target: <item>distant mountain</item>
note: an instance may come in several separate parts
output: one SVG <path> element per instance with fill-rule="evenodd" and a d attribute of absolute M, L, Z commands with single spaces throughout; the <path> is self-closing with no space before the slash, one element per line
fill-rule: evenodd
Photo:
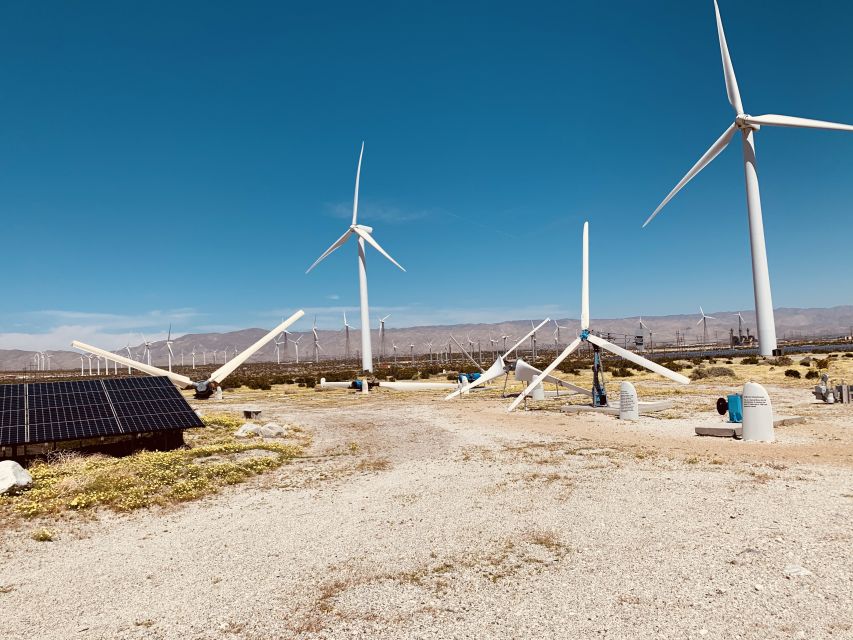
<path fill-rule="evenodd" d="M 427 342 L 431 342 L 436 353 L 446 348 L 452 334 L 468 349 L 468 335 L 486 353 L 503 347 L 502 336 L 507 335 L 507 345 L 531 329 L 531 320 L 516 320 L 490 324 L 467 324 L 394 328 L 386 324 L 385 352 L 387 360 L 393 358 L 393 345 L 397 346 L 398 358 L 403 359 L 411 353 L 424 354 L 428 352 Z M 853 330 L 853 305 L 828 308 L 780 308 L 775 311 L 778 339 L 849 336 Z M 230 359 L 236 350 L 243 350 L 265 334 L 265 329 L 251 328 L 227 333 L 187 334 L 173 340 L 174 363 L 190 365 L 192 360 L 191 352 L 195 350 L 197 364 L 224 361 L 226 349 Z M 689 345 L 702 340 L 702 328 L 697 315 L 644 316 L 643 320 L 652 332 L 652 339 L 656 345 L 675 343 L 676 330 L 684 335 Z M 631 343 L 634 336 L 640 334 L 639 317 L 612 319 L 591 319 L 592 328 L 603 333 L 612 333 L 611 339 L 618 344 Z M 738 332 L 737 311 L 705 311 L 717 319 L 708 321 L 708 340 L 728 344 L 730 328 Z M 294 339 L 299 339 L 299 361 L 313 360 L 313 338 L 309 331 L 296 333 L 288 338 L 287 348 L 281 344 L 281 362 L 291 362 L 295 359 Z M 345 353 L 345 335 L 343 331 L 318 330 L 322 358 L 339 357 Z M 35 352 L 20 350 L 0 350 L 0 370 L 21 370 L 34 367 Z M 72 351 L 49 351 L 52 369 L 78 369 L 81 365 L 80 354 Z M 544 349 L 553 349 L 555 342 L 555 326 L 552 321 L 537 333 L 537 344 Z M 577 334 L 580 320 L 564 318 L 558 321 L 565 329 L 560 329 L 560 343 L 564 345 Z M 165 340 L 151 343 L 151 363 L 162 367 L 168 363 Z M 250 362 L 276 362 L 275 345 L 271 342 L 251 358 Z M 360 331 L 350 330 L 350 353 L 353 358 L 360 349 Z M 755 333 L 754 311 L 741 311 L 744 321 L 743 330 Z M 376 359 L 382 351 L 377 328 L 372 329 L 373 354 Z M 143 360 L 143 344 L 130 347 L 135 359 Z M 126 355 L 126 350 L 117 350 L 119 354 Z M 534 319 L 538 325 L 543 318 Z M 643 335 L 648 340 L 648 330 Z"/>

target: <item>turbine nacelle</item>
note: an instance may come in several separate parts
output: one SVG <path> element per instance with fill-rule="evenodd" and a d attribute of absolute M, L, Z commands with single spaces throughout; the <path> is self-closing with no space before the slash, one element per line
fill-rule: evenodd
<path fill-rule="evenodd" d="M 759 131 L 761 127 L 759 124 L 754 123 L 750 122 L 752 116 L 746 113 L 738 114 L 735 120 L 735 124 L 738 129 L 742 131 L 747 130 Z"/>

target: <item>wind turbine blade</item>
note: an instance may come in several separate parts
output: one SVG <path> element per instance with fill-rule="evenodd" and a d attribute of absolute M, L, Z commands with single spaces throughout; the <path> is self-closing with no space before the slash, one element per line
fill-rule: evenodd
<path fill-rule="evenodd" d="M 514 351 L 533 335 L 533 333 L 537 331 L 546 324 L 550 322 L 550 318 L 547 318 L 538 325 L 534 327 L 526 334 L 520 339 L 508 350 L 502 355 L 505 357 Z"/>
<path fill-rule="evenodd" d="M 647 226 L 657 215 L 662 209 L 686 184 L 716 157 L 728 145 L 737 129 L 737 125 L 733 122 L 718 139 L 690 170 L 667 196 L 648 219 L 644 222 L 643 227 Z"/>
<path fill-rule="evenodd" d="M 585 330 L 589 328 L 589 258 L 588 235 L 588 221 L 585 220 L 583 230 L 582 267 L 582 290 L 581 313 L 581 329 Z"/>
<path fill-rule="evenodd" d="M 128 366 L 153 376 L 166 376 L 175 384 L 184 388 L 193 386 L 193 381 L 188 377 L 139 362 L 75 340 L 70 344 L 73 348 L 93 354 L 93 355 L 103 357 L 123 365 Z"/>
<path fill-rule="evenodd" d="M 231 373 L 241 365 L 252 355 L 264 346 L 278 334 L 286 329 L 299 319 L 304 316 L 304 310 L 299 310 L 279 325 L 273 329 L 245 350 L 237 355 L 217 370 L 210 376 L 209 380 L 220 383 Z"/>
<path fill-rule="evenodd" d="M 355 226 L 352 230 L 372 246 L 396 266 L 404 272 L 407 271 L 396 261 L 374 240 L 370 234 Z"/>
<path fill-rule="evenodd" d="M 644 358 L 632 352 L 617 346 L 603 339 L 593 335 L 589 335 L 587 339 L 594 344 L 624 358 L 672 380 L 686 385 L 690 382 L 688 378 L 680 374 L 673 372 L 659 364 Z"/>
<path fill-rule="evenodd" d="M 849 131 L 853 131 L 853 126 L 845 124 L 774 114 L 756 116 L 748 116 L 741 119 L 748 124 L 788 127 L 807 128 L 830 130 Z"/>
<path fill-rule="evenodd" d="M 737 115 L 743 114 L 743 108 L 736 78 L 729 52 L 718 5 L 716 0 L 714 2 L 718 34 L 719 40 L 727 94 L 730 103 L 733 107 Z"/>
<path fill-rule="evenodd" d="M 329 255 L 345 243 L 352 231 L 349 228 L 345 233 L 322 254 L 309 268 L 306 272 L 306 274 L 308 273 Z"/>
<path fill-rule="evenodd" d="M 573 342 L 568 345 L 559 356 L 530 383 L 527 386 L 508 408 L 508 412 L 513 411 L 533 389 L 541 384 L 569 355 L 579 347 L 582 342 L 580 338 L 576 338 Z"/>
<path fill-rule="evenodd" d="M 485 373 L 485 370 L 481 366 L 465 349 L 456 339 L 454 336 L 450 335 L 450 336 L 453 341 L 460 349 L 463 353 L 481 372 Z"/>
<path fill-rule="evenodd" d="M 703 317 L 699 319 L 699 320 L 696 324 L 698 325 L 702 323 L 705 318 L 705 316 L 703 316 Z"/>
<path fill-rule="evenodd" d="M 359 193 L 360 174 L 364 147 L 364 142 L 362 142 L 358 163 L 354 194 L 352 225 L 357 224 L 357 213 Z"/>
<path fill-rule="evenodd" d="M 464 392 L 466 392 L 473 388 L 487 383 L 494 379 L 506 374 L 504 361 L 502 357 L 498 357 L 491 367 L 486 371 L 476 380 L 461 387 L 445 397 L 445 400 L 449 400 Z"/>
<path fill-rule="evenodd" d="M 710 316 L 705 316 L 706 319 L 709 319 L 716 320 L 716 317 Z"/>

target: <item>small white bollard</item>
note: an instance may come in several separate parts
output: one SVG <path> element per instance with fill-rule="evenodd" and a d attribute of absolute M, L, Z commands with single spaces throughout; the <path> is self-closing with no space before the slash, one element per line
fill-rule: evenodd
<path fill-rule="evenodd" d="M 619 419 L 624 420 L 636 421 L 639 420 L 639 413 L 638 398 L 636 390 L 633 384 L 627 381 L 622 381 L 620 387 L 620 396 Z"/>
<path fill-rule="evenodd" d="M 529 397 L 533 400 L 541 401 L 545 399 L 544 385 L 541 383 L 534 388 Z"/>
<path fill-rule="evenodd" d="M 221 386 L 218 386 L 215 391 L 214 394 L 214 399 L 217 401 L 222 401 L 223 399 L 223 391 Z"/>
<path fill-rule="evenodd" d="M 368 378 L 366 377 L 362 377 L 362 385 L 361 392 L 363 395 L 369 393 L 369 387 Z"/>
<path fill-rule="evenodd" d="M 759 383 L 748 382 L 744 385 L 743 394 L 743 421 L 742 435 L 744 441 L 758 441 L 773 442 L 775 438 L 772 407 L 767 391 Z"/>
<path fill-rule="evenodd" d="M 470 384 L 465 376 L 460 375 L 458 379 L 459 384 L 459 388 L 462 389 L 461 395 L 467 395 L 471 392 L 466 387 Z"/>

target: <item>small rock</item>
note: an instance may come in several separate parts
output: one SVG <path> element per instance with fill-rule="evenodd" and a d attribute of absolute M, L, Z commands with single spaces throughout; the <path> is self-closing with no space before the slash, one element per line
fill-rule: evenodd
<path fill-rule="evenodd" d="M 234 433 L 235 437 L 242 438 L 249 437 L 253 435 L 257 435 L 260 429 L 259 425 L 254 424 L 250 423 L 245 423 Z"/>
<path fill-rule="evenodd" d="M 760 584 L 755 584 L 753 588 L 757 591 L 761 591 L 765 588 Z"/>
<path fill-rule="evenodd" d="M 286 434 L 286 430 L 278 424 L 270 422 L 262 426 L 257 432 L 261 436 L 266 438 L 281 437 Z"/>
<path fill-rule="evenodd" d="M 0 494 L 6 494 L 32 485 L 32 476 L 17 462 L 10 460 L 0 461 Z"/>
<path fill-rule="evenodd" d="M 812 575 L 812 573 L 807 569 L 799 565 L 794 564 L 790 564 L 785 567 L 783 571 L 785 576 L 789 578 L 794 577 L 803 577 Z"/>

